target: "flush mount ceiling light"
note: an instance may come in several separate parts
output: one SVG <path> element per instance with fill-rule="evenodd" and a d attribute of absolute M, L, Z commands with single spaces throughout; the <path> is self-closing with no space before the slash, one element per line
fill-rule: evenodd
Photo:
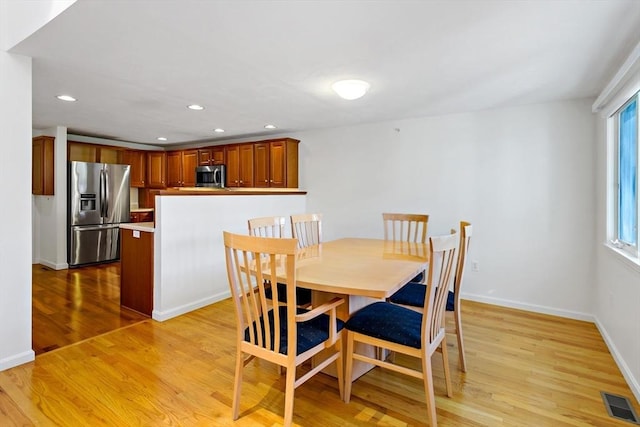
<path fill-rule="evenodd" d="M 165 137 L 158 137 L 157 140 L 160 141 L 167 141 L 167 138 Z"/>
<path fill-rule="evenodd" d="M 266 129 L 270 129 L 268 130 L 276 129 L 276 126 L 272 124 L 268 124 L 263 127 Z"/>
<path fill-rule="evenodd" d="M 69 95 L 57 95 L 56 98 L 63 101 L 72 102 L 76 101 L 76 98 L 73 97 Z"/>
<path fill-rule="evenodd" d="M 332 88 L 338 95 L 344 99 L 351 100 L 357 99 L 361 97 L 368 91 L 370 87 L 370 83 L 360 80 L 342 80 L 336 82 L 332 84 Z"/>
<path fill-rule="evenodd" d="M 204 110 L 204 107 L 200 105 L 196 104 L 191 104 L 186 107 L 192 110 Z"/>
<path fill-rule="evenodd" d="M 214 129 L 214 132 L 219 133 L 224 133 L 225 131 L 225 130 L 221 128 L 218 128 Z"/>

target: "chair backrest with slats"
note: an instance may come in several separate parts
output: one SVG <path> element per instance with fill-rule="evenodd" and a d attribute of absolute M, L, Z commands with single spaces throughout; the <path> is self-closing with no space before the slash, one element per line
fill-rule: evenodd
<path fill-rule="evenodd" d="M 285 237 L 284 233 L 286 218 L 282 216 L 275 216 L 271 217 L 267 217 L 253 218 L 248 220 L 249 235 L 260 237 L 267 237 L 280 238 Z"/>
<path fill-rule="evenodd" d="M 322 214 L 313 213 L 315 214 L 303 214 L 291 215 L 292 237 L 298 239 L 300 249 L 303 248 L 318 244 L 322 242 Z"/>
<path fill-rule="evenodd" d="M 284 323 L 283 311 L 278 309 L 272 310 L 273 315 L 264 315 L 272 309 L 272 301 L 268 300 L 265 293 L 265 283 L 277 274 L 286 273 L 286 281 L 278 280 L 286 284 L 288 304 L 286 308 L 288 349 L 293 349 L 293 357 L 295 357 L 296 342 L 296 295 L 295 291 L 297 243 L 296 239 L 256 237 L 223 232 L 228 279 L 237 317 L 237 334 L 238 346 L 245 345 L 257 346 L 272 352 L 274 358 L 283 356 L 277 356 L 283 339 L 280 335 L 280 325 Z M 277 300 L 277 287 L 273 287 L 273 300 Z"/>
<path fill-rule="evenodd" d="M 430 254 L 427 281 L 427 287 L 423 311 L 422 340 L 427 345 L 433 342 L 440 342 L 436 339 L 441 334 L 445 333 L 444 317 L 449 290 L 453 283 L 455 276 L 459 245 L 459 237 L 457 233 L 444 236 L 429 238 Z"/>
<path fill-rule="evenodd" d="M 459 303 L 459 295 L 464 275 L 466 258 L 472 234 L 472 226 L 470 222 L 460 221 L 460 234 L 459 253 L 456 271 L 454 290 L 456 303 Z"/>
<path fill-rule="evenodd" d="M 383 213 L 384 235 L 385 240 L 401 241 L 421 243 L 426 243 L 428 222 L 429 216 L 422 214 Z"/>

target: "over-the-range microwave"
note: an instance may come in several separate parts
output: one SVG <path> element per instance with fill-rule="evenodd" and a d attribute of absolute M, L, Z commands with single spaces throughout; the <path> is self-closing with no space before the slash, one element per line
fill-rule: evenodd
<path fill-rule="evenodd" d="M 224 188 L 226 176 L 225 171 L 225 165 L 214 165 L 212 166 L 198 166 L 196 169 L 196 187 L 207 187 Z"/>

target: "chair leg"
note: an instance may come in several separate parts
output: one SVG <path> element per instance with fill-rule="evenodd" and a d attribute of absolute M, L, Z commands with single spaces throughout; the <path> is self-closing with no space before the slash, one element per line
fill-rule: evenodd
<path fill-rule="evenodd" d="M 427 408 L 429 423 L 430 426 L 433 427 L 437 426 L 437 417 L 435 399 L 434 391 L 433 386 L 433 373 L 431 361 L 431 356 L 424 353 L 422 358 L 423 376 L 423 381 L 424 383 Z"/>
<path fill-rule="evenodd" d="M 459 307 L 454 311 L 454 316 L 456 333 L 458 345 L 459 358 L 461 370 L 466 373 L 466 359 L 465 357 L 464 346 L 462 328 L 461 319 L 461 315 Z"/>
<path fill-rule="evenodd" d="M 339 389 L 340 398 L 344 401 L 344 381 L 345 381 L 343 365 L 344 361 L 344 354 L 342 350 L 342 338 L 336 341 L 335 345 L 339 356 L 336 360 L 336 365 L 337 377 Z"/>
<path fill-rule="evenodd" d="M 346 331 L 347 346 L 346 353 L 346 365 L 344 383 L 344 402 L 349 403 L 350 399 L 352 384 L 353 353 L 354 346 L 354 342 L 353 335 L 350 331 Z"/>
<path fill-rule="evenodd" d="M 294 394 L 295 390 L 295 379 L 296 371 L 295 366 L 289 366 L 286 370 L 286 380 L 285 395 L 284 426 L 287 427 L 291 426 L 292 422 L 293 414 Z"/>
<path fill-rule="evenodd" d="M 241 391 L 242 380 L 243 374 L 244 360 L 242 351 L 238 350 L 236 357 L 236 365 L 235 374 L 234 389 L 233 400 L 232 415 L 234 420 L 237 420 L 239 415 L 239 407 Z"/>
<path fill-rule="evenodd" d="M 451 378 L 448 357 L 448 352 L 446 340 L 446 334 L 441 343 L 441 351 L 443 360 L 445 381 L 447 394 L 448 397 L 452 397 L 452 391 Z"/>

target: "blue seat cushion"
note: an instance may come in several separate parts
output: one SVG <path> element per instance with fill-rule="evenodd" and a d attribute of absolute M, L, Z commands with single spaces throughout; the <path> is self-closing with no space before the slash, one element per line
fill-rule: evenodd
<path fill-rule="evenodd" d="M 312 319 L 297 324 L 297 343 L 296 356 L 308 350 L 325 341 L 329 338 L 329 333 L 330 315 L 322 314 Z M 287 324 L 287 306 L 278 306 L 280 318 L 280 333 L 281 339 L 279 353 L 283 354 L 287 354 L 288 349 Z M 271 338 L 273 338 L 275 330 L 274 325 L 274 315 L 273 310 L 269 310 L 268 314 Z M 264 343 L 265 331 L 264 318 L 260 317 L 260 331 Z M 245 341 L 250 342 L 250 334 L 249 327 L 246 327 L 244 337 Z M 343 330 L 344 322 L 337 318 L 337 331 Z M 302 314 L 309 311 L 301 308 L 297 308 L 297 313 Z M 255 321 L 254 323 L 254 333 L 257 333 Z M 269 349 L 274 350 L 272 341 Z"/>
<path fill-rule="evenodd" d="M 421 332 L 422 314 L 418 312 L 400 306 L 385 302 L 376 302 L 363 308 L 351 315 L 345 326 L 348 330 L 360 333 L 369 336 L 404 345 L 416 348 L 421 348 Z"/>
<path fill-rule="evenodd" d="M 302 306 L 311 305 L 311 290 L 309 289 L 296 287 L 296 301 L 297 305 Z M 287 302 L 286 288 L 286 284 L 278 283 L 278 301 L 283 303 Z M 268 299 L 272 299 L 272 291 L 271 287 L 265 288 L 265 293 Z"/>
<path fill-rule="evenodd" d="M 395 304 L 407 305 L 417 307 L 423 307 L 426 291 L 426 284 L 409 282 L 389 298 L 389 301 Z M 455 296 L 454 292 L 449 291 L 447 299 L 446 311 L 454 311 L 454 304 Z"/>

